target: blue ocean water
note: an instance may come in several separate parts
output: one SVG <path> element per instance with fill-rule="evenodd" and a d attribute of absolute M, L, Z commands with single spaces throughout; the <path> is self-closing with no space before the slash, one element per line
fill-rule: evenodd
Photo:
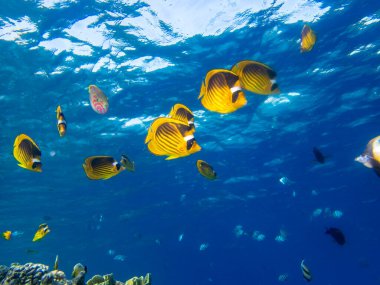
<path fill-rule="evenodd" d="M 2 1 L 0 13 L 0 123 L 0 162 L 0 231 L 11 230 L 15 233 L 10 241 L 0 240 L 0 264 L 35 262 L 53 265 L 56 254 L 60 256 L 60 268 L 69 275 L 74 264 L 80 262 L 88 266 L 88 275 L 114 273 L 115 279 L 124 281 L 133 276 L 152 272 L 153 284 L 179 283 L 184 284 L 305 284 L 299 264 L 303 258 L 313 274 L 313 284 L 380 284 L 379 239 L 379 178 L 372 171 L 353 160 L 363 152 L 368 141 L 379 135 L 380 73 L 380 8 L 377 1 L 281 1 L 215 0 L 210 1 L 170 0 L 163 1 L 105 0 L 90 1 L 60 0 Z M 228 68 L 245 59 L 260 61 L 270 66 L 276 71 L 281 94 L 264 96 L 247 92 L 248 104 L 234 113 L 223 115 L 206 110 L 197 99 L 202 81 L 209 69 Z M 190 156 L 168 161 L 149 152 L 144 142 L 149 126 L 155 118 L 167 115 L 175 102 L 184 104 L 194 111 L 197 141 L 203 150 Z M 124 172 L 108 180 L 92 181 L 87 178 L 81 166 L 85 158 L 94 155 L 109 155 L 118 158 L 125 153 L 136 165 L 136 172 Z M 35 173 L 18 167 L 12 154 L 14 138 L 21 133 L 29 134 L 42 150 L 43 173 Z M 104 116 L 96 113 L 90 107 L 87 88 L 91 83 L 99 86 L 109 98 L 109 111 Z M 305 22 L 309 24 L 317 35 L 316 45 L 310 53 L 300 53 L 300 33 Z M 213 166 L 219 177 L 214 181 L 207 180 L 198 173 L 195 163 L 200 158 Z M 61 105 L 68 124 L 66 137 L 60 138 L 57 131 L 55 108 Z M 348 242 L 342 247 L 324 232 L 327 227 L 339 227 L 344 233 Z M 40 242 L 32 243 L 33 236 L 40 223 L 47 223 L 52 231 Z M 326 164 L 318 164 L 313 156 L 312 147 L 318 147 L 327 157 Z M 282 273 L 288 276 L 286 281 L 277 280 Z M 289 183 L 281 184 L 281 177 L 286 177 Z"/>

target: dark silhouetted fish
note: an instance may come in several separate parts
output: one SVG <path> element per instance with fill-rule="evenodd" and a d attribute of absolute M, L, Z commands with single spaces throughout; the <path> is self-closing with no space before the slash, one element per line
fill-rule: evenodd
<path fill-rule="evenodd" d="M 331 228 L 327 228 L 325 233 L 331 235 L 336 242 L 340 245 L 344 245 L 346 241 L 345 237 L 343 233 L 340 229 L 332 227 Z"/>
<path fill-rule="evenodd" d="M 40 252 L 38 250 L 28 249 L 26 251 L 27 254 L 36 254 Z"/>
<path fill-rule="evenodd" d="M 48 221 L 52 219 L 52 217 L 48 215 L 44 215 L 43 218 L 44 221 Z"/>
<path fill-rule="evenodd" d="M 315 158 L 319 163 L 324 164 L 325 162 L 325 157 L 321 151 L 316 147 L 313 148 L 313 153 L 315 157 Z"/>
<path fill-rule="evenodd" d="M 135 239 L 141 239 L 142 238 L 142 234 L 138 232 L 137 233 L 133 233 L 135 234 L 133 235 Z"/>

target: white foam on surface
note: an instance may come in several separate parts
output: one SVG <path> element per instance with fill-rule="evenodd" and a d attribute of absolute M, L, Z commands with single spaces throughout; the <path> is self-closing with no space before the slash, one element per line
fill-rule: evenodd
<path fill-rule="evenodd" d="M 9 18 L 5 19 L 0 18 L 0 40 L 13 41 L 21 45 L 28 44 L 30 41 L 23 39 L 23 36 L 29 34 L 34 33 L 38 31 L 37 26 L 28 16 L 24 16 L 17 19 L 13 19 Z"/>
<path fill-rule="evenodd" d="M 58 55 L 63 52 L 71 52 L 76 55 L 83 56 L 91 56 L 93 51 L 91 47 L 90 46 L 81 44 L 75 43 L 65 38 L 55 38 L 55 39 L 44 41 L 39 42 L 39 46 L 44 48 L 54 53 L 54 55 Z"/>

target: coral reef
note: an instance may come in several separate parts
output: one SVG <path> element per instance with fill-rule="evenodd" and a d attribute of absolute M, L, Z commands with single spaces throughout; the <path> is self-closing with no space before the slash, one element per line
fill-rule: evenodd
<path fill-rule="evenodd" d="M 87 268 L 79 263 L 74 266 L 72 273 L 72 280 L 67 279 L 65 273 L 62 271 L 58 270 L 58 264 L 56 259 L 55 269 L 49 272 L 49 266 L 43 264 L 27 263 L 23 265 L 16 263 L 12 263 L 10 267 L 0 265 L 0 285 L 151 285 L 151 276 L 149 272 L 146 276 L 134 277 L 124 282 L 114 280 L 113 273 L 102 276 L 100 275 L 95 275 L 85 283 L 85 276 L 87 272 Z"/>
<path fill-rule="evenodd" d="M 110 274 L 102 276 L 98 275 L 93 276 L 89 281 L 87 281 L 86 285 L 116 285 L 116 282 L 113 277 L 113 274 Z"/>
<path fill-rule="evenodd" d="M 125 282 L 125 285 L 151 285 L 151 274 L 149 273 L 144 277 L 142 276 L 138 277 L 134 277 L 130 279 Z"/>
<path fill-rule="evenodd" d="M 4 279 L 0 283 L 2 285 L 35 285 L 39 284 L 43 276 L 48 273 L 48 266 L 41 264 L 26 263 L 25 265 L 21 265 L 14 262 L 8 269 Z"/>

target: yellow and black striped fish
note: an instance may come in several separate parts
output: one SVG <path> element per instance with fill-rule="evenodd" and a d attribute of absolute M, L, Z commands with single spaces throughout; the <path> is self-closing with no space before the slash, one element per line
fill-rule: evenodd
<path fill-rule="evenodd" d="M 313 30 L 309 26 L 305 24 L 303 27 L 301 34 L 301 52 L 308 52 L 312 50 L 316 42 L 316 36 Z"/>
<path fill-rule="evenodd" d="M 57 120 L 57 128 L 59 133 L 61 137 L 65 135 L 66 131 L 67 125 L 65 118 L 60 106 L 58 106 L 56 110 Z"/>
<path fill-rule="evenodd" d="M 215 69 L 208 72 L 204 81 L 202 84 L 200 94 L 198 99 L 200 99 L 203 106 L 208 110 L 220 113 L 229 113 L 233 112 L 246 105 L 247 101 L 245 96 L 241 88 L 241 83 L 238 76 L 235 73 L 228 70 L 220 69 Z"/>
<path fill-rule="evenodd" d="M 121 155 L 121 159 L 120 163 L 129 171 L 135 171 L 135 167 L 134 162 L 129 159 L 126 155 Z"/>
<path fill-rule="evenodd" d="M 209 179 L 212 180 L 216 179 L 216 173 L 213 169 L 213 167 L 204 161 L 202 160 L 197 160 L 197 163 L 196 163 L 198 170 L 200 173 L 200 174 Z"/>
<path fill-rule="evenodd" d="M 3 232 L 2 235 L 4 239 L 9 240 L 11 239 L 12 233 L 12 232 L 8 230 L 8 231 Z"/>
<path fill-rule="evenodd" d="M 168 156 L 165 160 L 169 160 L 190 155 L 201 150 L 201 147 L 197 143 L 193 135 L 193 131 L 189 129 L 189 124 L 175 119 L 167 118 L 157 118 L 152 124 L 149 129 L 145 142 L 148 146 L 149 151 L 155 155 L 160 156 Z"/>
<path fill-rule="evenodd" d="M 33 171 L 38 172 L 42 172 L 41 154 L 40 150 L 34 141 L 28 136 L 24 134 L 20 134 L 20 135 L 16 137 L 14 144 L 13 154 L 15 158 L 19 163 L 18 165 L 23 168 Z"/>
<path fill-rule="evenodd" d="M 172 108 L 169 114 L 169 118 L 175 119 L 189 124 L 191 131 L 192 129 L 195 133 L 194 119 L 194 116 L 191 110 L 186 106 L 182 104 L 175 104 Z"/>
<path fill-rule="evenodd" d="M 38 241 L 45 237 L 50 231 L 50 230 L 47 224 L 45 223 L 40 225 L 34 236 L 33 240 L 32 240 L 33 242 Z"/>
<path fill-rule="evenodd" d="M 275 79 L 277 75 L 273 69 L 266 65 L 262 63 L 255 61 L 248 60 L 244 60 L 239 62 L 233 66 L 231 70 L 239 77 L 241 84 L 242 88 L 247 90 L 251 92 L 263 95 L 267 95 L 280 93 L 279 87 Z"/>
<path fill-rule="evenodd" d="M 109 156 L 93 156 L 86 158 L 84 164 L 82 165 L 88 178 L 95 180 L 101 180 L 99 179 L 105 180 L 110 178 L 118 174 L 126 168 L 121 163 L 117 162 L 113 157 Z"/>
<path fill-rule="evenodd" d="M 310 282 L 312 279 L 312 275 L 310 271 L 306 265 L 304 264 L 304 260 L 302 260 L 301 263 L 301 268 L 303 276 L 304 277 L 306 281 Z"/>
<path fill-rule="evenodd" d="M 160 117 L 160 118 L 155 119 L 151 125 L 148 130 L 147 136 L 145 140 L 145 144 L 146 144 L 151 141 L 154 140 L 157 129 L 161 126 L 166 123 L 171 124 L 177 126 L 182 135 L 185 136 L 192 135 L 193 131 L 190 129 L 190 125 L 186 122 L 171 118 Z"/>

